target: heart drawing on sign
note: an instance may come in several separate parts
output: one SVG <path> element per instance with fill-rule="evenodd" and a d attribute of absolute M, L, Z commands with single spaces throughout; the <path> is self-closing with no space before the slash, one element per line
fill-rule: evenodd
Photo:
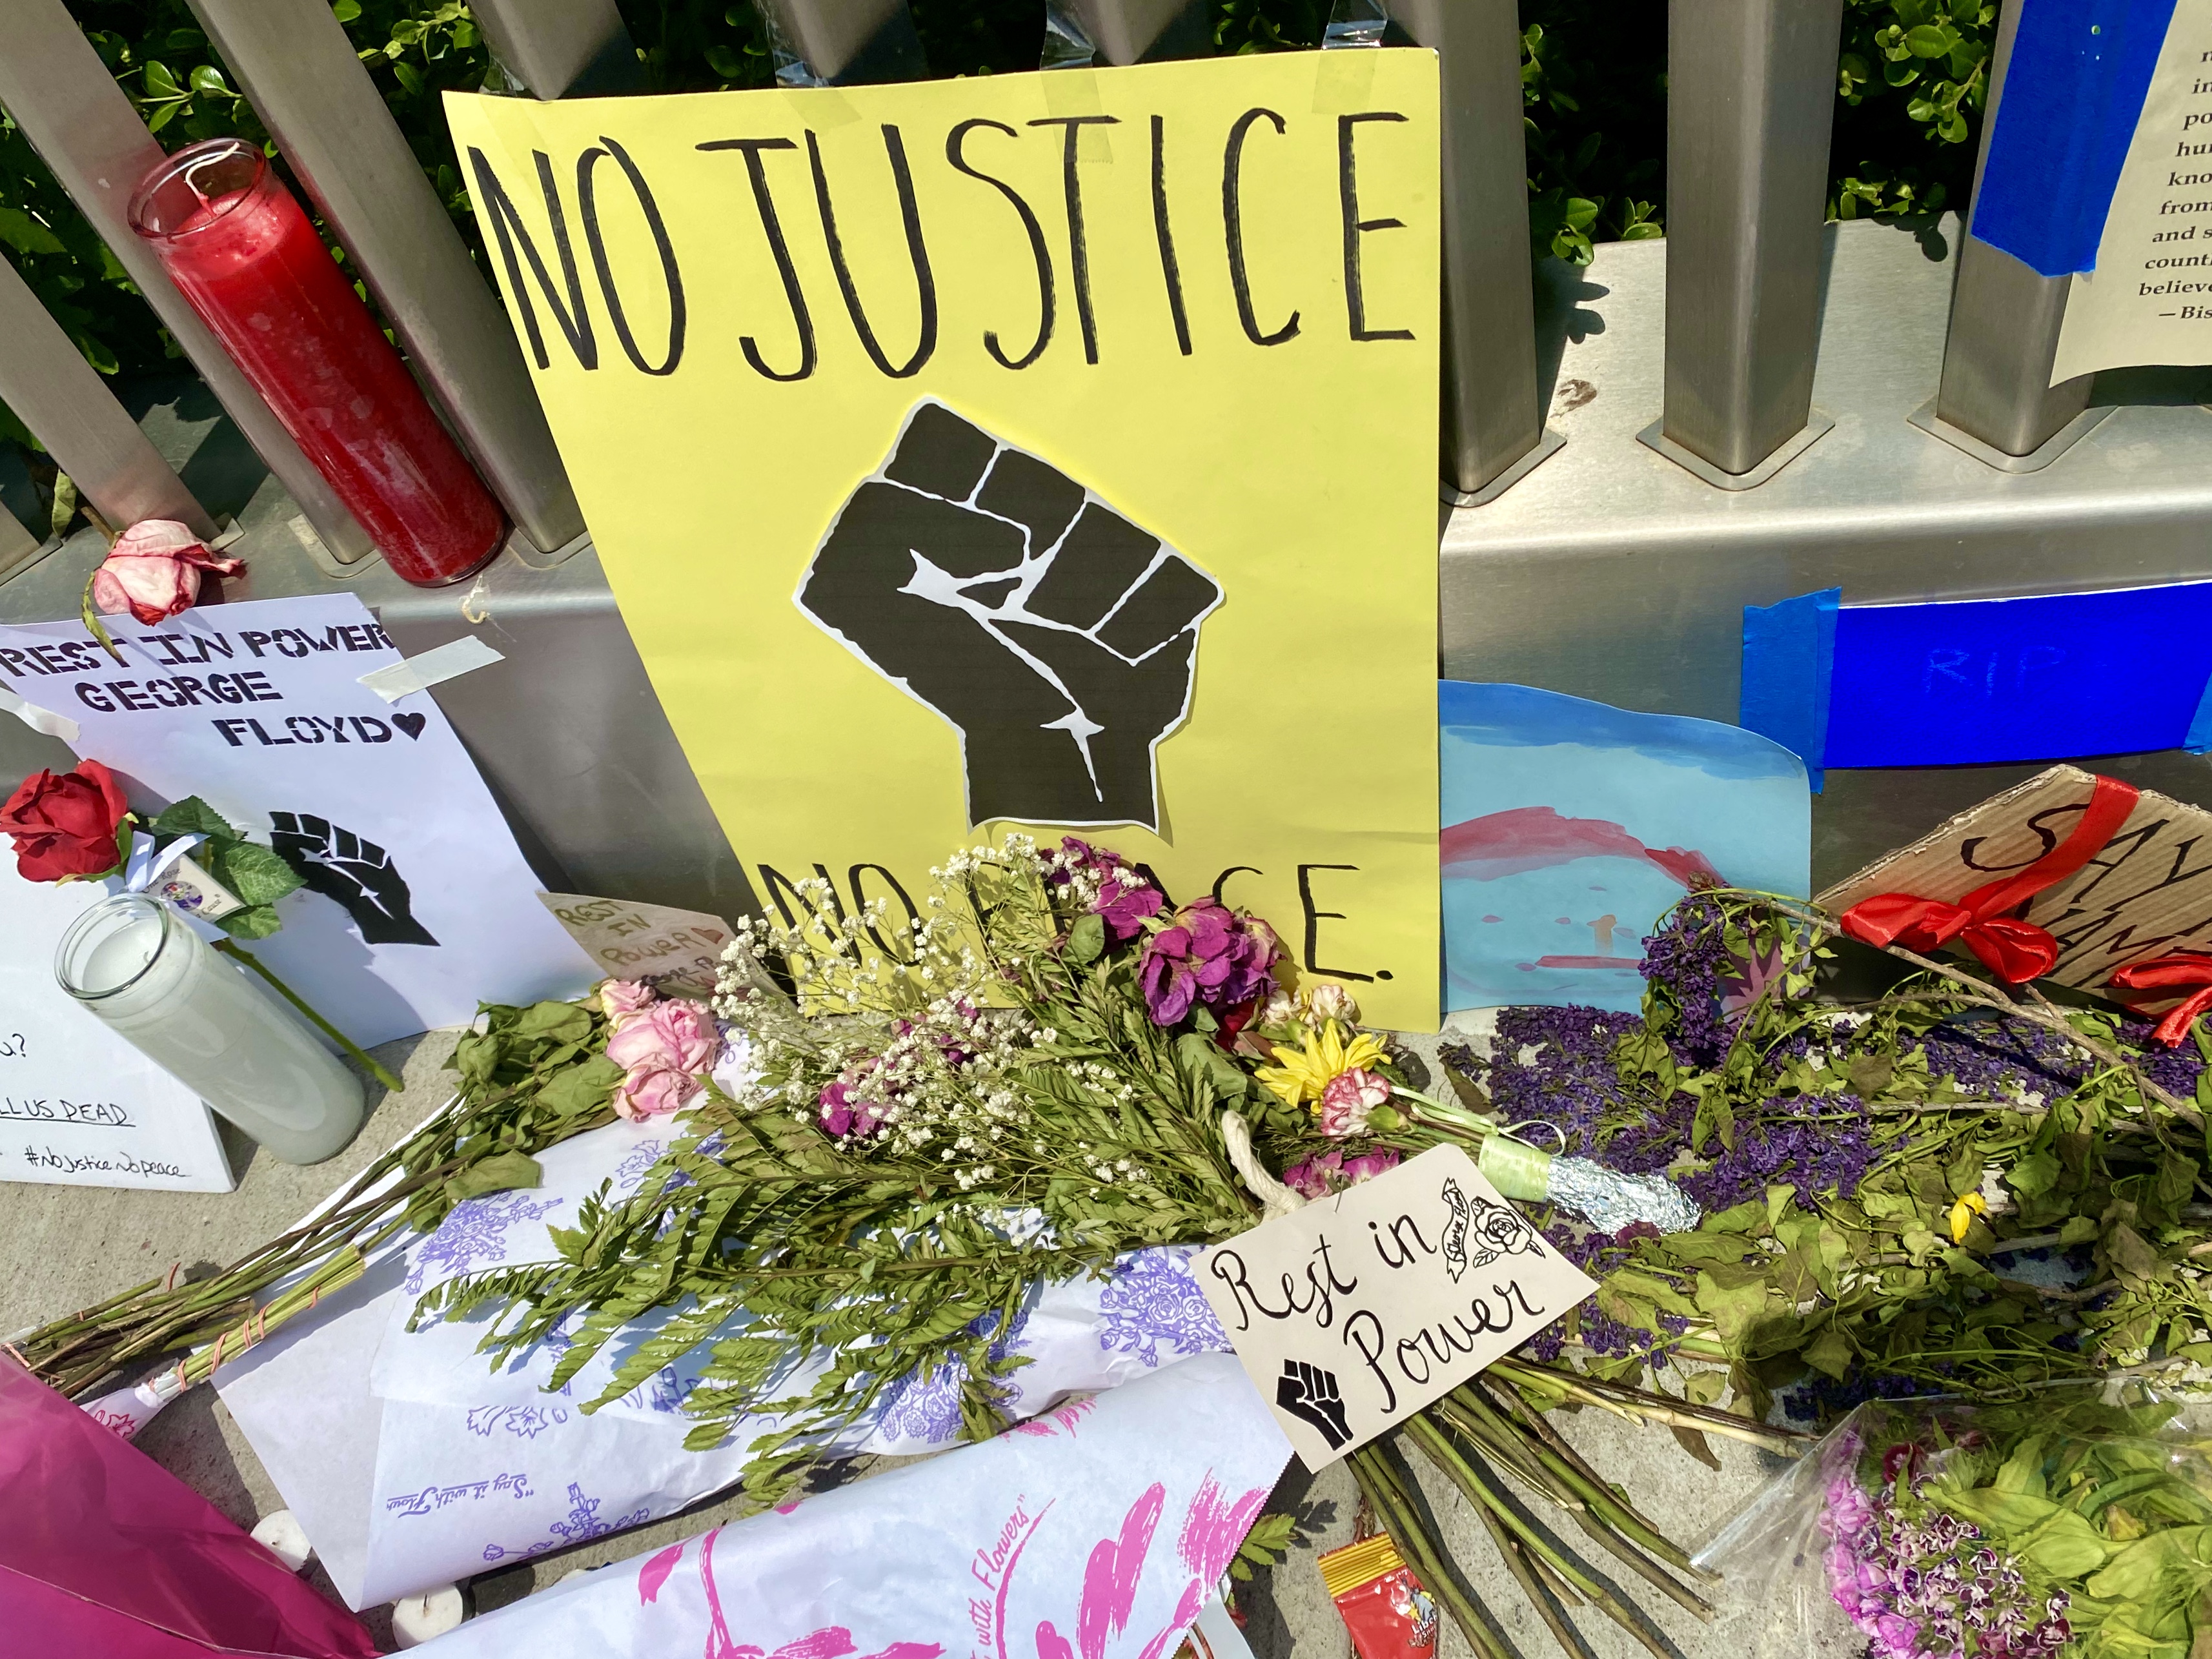
<path fill-rule="evenodd" d="M 427 723 L 427 717 L 420 713 L 396 713 L 391 716 L 392 725 L 413 739 L 418 739 Z"/>

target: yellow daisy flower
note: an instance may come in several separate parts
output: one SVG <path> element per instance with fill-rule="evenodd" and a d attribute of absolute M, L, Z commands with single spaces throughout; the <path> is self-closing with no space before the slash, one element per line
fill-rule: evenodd
<path fill-rule="evenodd" d="M 1332 1079 L 1348 1071 L 1369 1069 L 1386 1057 L 1386 1048 L 1381 1039 L 1369 1033 L 1359 1033 L 1347 1039 L 1343 1027 L 1332 1018 L 1305 1031 L 1302 1050 L 1277 1046 L 1271 1051 L 1279 1065 L 1257 1068 L 1255 1074 L 1278 1097 L 1291 1105 L 1318 1101 Z"/>

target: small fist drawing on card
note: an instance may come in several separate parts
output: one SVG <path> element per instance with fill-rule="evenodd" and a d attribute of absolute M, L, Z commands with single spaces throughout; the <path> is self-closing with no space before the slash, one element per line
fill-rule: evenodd
<path fill-rule="evenodd" d="M 1003 818 L 1073 825 L 1160 824 L 1155 748 L 1188 714 L 1200 624 L 1223 599 L 1219 586 L 1191 562 L 1047 462 L 1007 444 L 937 402 L 917 404 L 882 468 L 854 489 L 820 545 L 795 597 L 800 610 L 861 659 L 962 732 L 969 823 Z"/>

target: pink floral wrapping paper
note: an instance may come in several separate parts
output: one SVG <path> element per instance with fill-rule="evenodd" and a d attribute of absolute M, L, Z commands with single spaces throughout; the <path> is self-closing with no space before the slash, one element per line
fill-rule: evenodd
<path fill-rule="evenodd" d="M 986 1442 L 830 1492 L 577 1578 L 466 1625 L 419 1650 L 434 1659 L 527 1653 L 534 1659 L 647 1659 L 696 1652 L 724 1659 L 1165 1659 L 1198 1617 L 1290 1455 L 1290 1448 L 1232 1356 L 1205 1354 L 1091 1399 L 1064 1405 Z"/>

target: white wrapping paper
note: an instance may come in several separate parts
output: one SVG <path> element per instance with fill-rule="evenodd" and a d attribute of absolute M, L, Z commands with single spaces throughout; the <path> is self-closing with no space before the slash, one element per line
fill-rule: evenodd
<path fill-rule="evenodd" d="M 1232 1357 L 1199 1357 L 1097 1399 L 1072 1404 L 951 1455 L 901 1468 L 567 1582 L 424 1644 L 433 1659 L 528 1654 L 534 1659 L 656 1659 L 703 1651 L 711 1659 L 939 1659 L 948 1653 L 1000 1659 L 1163 1659 L 1198 1618 L 1287 1459 L 1290 1448 Z"/>
<path fill-rule="evenodd" d="M 543 1391 L 557 1354 L 546 1344 L 495 1375 L 475 1346 L 486 1327 L 466 1321 L 405 1333 L 405 1321 L 422 1290 L 457 1273 L 551 1257 L 547 1228 L 574 1224 L 577 1201 L 611 1179 L 618 1193 L 635 1189 L 674 1132 L 665 1122 L 611 1125 L 543 1153 L 541 1188 L 490 1195 L 458 1206 L 436 1233 L 375 1261 L 362 1281 L 219 1373 L 217 1388 L 350 1606 L 364 1607 L 668 1516 L 733 1483 L 769 1418 L 743 1421 L 719 1449 L 700 1454 L 682 1445 L 692 1422 L 680 1409 L 696 1373 L 673 1365 L 624 1399 L 585 1415 L 613 1362 L 603 1355 L 562 1393 Z M 1189 1249 L 1158 1249 L 1132 1255 L 1110 1279 L 1039 1286 L 1006 1340 L 1033 1361 L 1013 1373 L 1015 1418 L 1031 1418 L 1076 1394 L 1108 1389 L 1227 1344 L 1188 1269 Z M 958 1377 L 945 1370 L 902 1384 L 838 1449 L 912 1453 L 948 1445 L 958 1438 Z"/>

